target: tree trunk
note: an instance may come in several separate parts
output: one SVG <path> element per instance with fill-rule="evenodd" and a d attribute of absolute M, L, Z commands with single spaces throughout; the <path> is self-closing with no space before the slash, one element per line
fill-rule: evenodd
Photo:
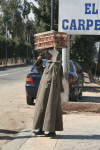
<path fill-rule="evenodd" d="M 96 62 L 95 73 L 95 80 L 96 78 L 96 74 L 97 68 L 97 64 Z"/>
<path fill-rule="evenodd" d="M 98 81 L 99 79 L 99 61 L 98 63 Z"/>
<path fill-rule="evenodd" d="M 95 83 L 95 80 L 92 74 L 91 70 L 88 70 L 88 72 L 89 78 L 91 83 Z"/>

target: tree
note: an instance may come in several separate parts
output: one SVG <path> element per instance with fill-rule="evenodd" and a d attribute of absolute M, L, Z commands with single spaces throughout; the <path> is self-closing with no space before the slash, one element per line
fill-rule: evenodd
<path fill-rule="evenodd" d="M 3 21 L 5 27 L 6 29 L 6 24 L 7 22 L 8 29 L 12 35 L 13 38 L 21 36 L 20 33 L 21 33 L 20 29 L 21 23 L 22 25 L 21 12 L 20 8 L 21 4 L 21 0 L 13 0 L 5 1 L 5 0 L 1 3 L 1 7 L 3 15 L 2 21 Z M 13 20 L 12 22 L 9 20 Z"/>
<path fill-rule="evenodd" d="M 8 53 L 8 57 L 26 57 L 27 53 L 27 48 L 29 53 L 28 55 L 30 56 L 32 52 L 33 53 L 34 41 L 34 35 L 35 31 L 34 27 L 34 23 L 31 19 L 31 22 L 28 18 L 28 13 L 29 15 L 31 7 L 31 3 L 27 2 L 27 0 L 24 0 L 24 2 L 23 4 L 21 0 L 0 0 L 0 5 L 1 11 L 3 15 L 4 16 L 0 15 L 0 35 L 4 35 L 6 36 L 6 28 L 7 26 L 7 31 L 9 31 L 12 36 L 12 37 L 11 41 L 8 37 L 7 40 L 7 42 L 4 42 L 4 47 L 0 52 L 0 57 L 5 58 L 5 47 L 7 44 Z M 5 40 L 6 38 L 7 37 L 4 37 Z M 0 47 L 2 47 L 1 44 Z M 32 42 L 32 46 L 31 44 Z M 4 50 L 4 54 L 3 52 Z M 13 41 L 14 40 L 16 41 Z"/>
<path fill-rule="evenodd" d="M 7 42 L 6 39 L 6 37 L 5 36 L 1 36 L 0 34 L 0 59 L 2 59 L 6 58 L 6 45 L 7 47 L 7 58 L 18 58 L 16 57 L 26 58 L 27 56 L 27 48 L 28 50 L 28 56 L 32 55 L 30 54 L 33 53 L 33 49 L 31 44 L 23 41 L 14 40 L 14 39 L 7 38 Z"/>
<path fill-rule="evenodd" d="M 27 0 L 24 0 L 24 3 L 22 9 L 21 7 L 22 11 L 22 13 L 24 20 L 26 15 L 27 16 L 30 12 L 31 6 L 31 5 Z"/>
<path fill-rule="evenodd" d="M 5 33 L 5 28 L 2 18 L 3 18 L 1 14 L 0 16 L 0 35 L 4 35 Z"/>
<path fill-rule="evenodd" d="M 34 0 L 38 3 L 39 7 L 37 8 L 32 2 L 32 9 L 35 16 L 35 23 L 36 31 L 39 32 L 50 31 L 51 27 L 51 0 Z M 55 31 L 59 30 L 58 29 L 58 0 L 55 0 L 55 19 L 54 23 L 55 27 Z"/>
<path fill-rule="evenodd" d="M 80 35 L 74 36 L 76 35 L 72 36 L 71 37 L 71 44 L 70 57 L 71 59 L 79 63 L 84 69 L 88 70 L 92 68 L 94 64 L 93 57 L 93 56 L 95 53 L 95 49 L 94 44 L 95 42 L 94 37 L 88 35 L 84 35 L 78 36 Z"/>
<path fill-rule="evenodd" d="M 8 29 L 12 35 L 12 38 L 20 39 L 22 40 L 24 38 L 25 26 L 26 23 L 24 22 L 25 16 L 27 16 L 30 12 L 31 6 L 30 8 L 30 3 L 27 2 L 27 0 L 24 0 L 24 4 L 23 5 L 21 0 L 7 0 L 9 1 L 3 0 L 5 1 L 1 1 L 1 7 L 3 14 L 2 22 L 3 20 L 5 27 L 6 25 L 6 21 L 8 25 Z M 9 20 L 13 20 L 14 21 L 9 21 Z"/>

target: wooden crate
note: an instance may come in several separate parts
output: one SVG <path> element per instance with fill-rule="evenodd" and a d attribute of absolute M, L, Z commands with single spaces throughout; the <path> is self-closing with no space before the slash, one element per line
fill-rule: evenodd
<path fill-rule="evenodd" d="M 67 41 L 67 37 L 66 33 L 61 32 L 57 32 L 53 30 L 51 31 L 50 31 L 39 33 L 34 35 L 35 39 L 35 50 L 46 50 L 50 48 L 54 48 L 55 50 L 63 48 L 67 47 L 66 46 Z"/>

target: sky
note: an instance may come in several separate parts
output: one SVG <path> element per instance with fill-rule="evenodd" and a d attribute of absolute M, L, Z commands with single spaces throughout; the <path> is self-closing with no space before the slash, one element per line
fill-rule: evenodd
<path fill-rule="evenodd" d="M 29 17 L 30 20 L 34 20 L 34 14 L 32 12 L 31 10 L 31 12 L 28 17 Z M 33 2 L 36 7 L 38 7 L 38 4 L 34 1 L 36 0 L 26 0 L 29 2 Z"/>

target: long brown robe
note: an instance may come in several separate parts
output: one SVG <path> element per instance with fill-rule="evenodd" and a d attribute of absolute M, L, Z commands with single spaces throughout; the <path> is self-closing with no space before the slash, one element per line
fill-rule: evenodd
<path fill-rule="evenodd" d="M 63 129 L 62 114 L 61 103 L 61 99 L 60 92 L 62 92 L 63 91 L 62 80 L 63 77 L 62 64 L 61 58 L 58 51 L 56 51 L 52 57 L 52 59 L 48 61 L 47 61 L 45 69 L 43 68 L 42 63 L 38 66 L 38 62 L 36 65 L 37 71 L 42 74 L 43 73 L 38 90 L 37 96 L 36 99 L 35 110 L 33 120 L 33 129 L 40 129 L 40 128 L 44 131 L 52 132 L 57 131 L 62 131 Z"/>

